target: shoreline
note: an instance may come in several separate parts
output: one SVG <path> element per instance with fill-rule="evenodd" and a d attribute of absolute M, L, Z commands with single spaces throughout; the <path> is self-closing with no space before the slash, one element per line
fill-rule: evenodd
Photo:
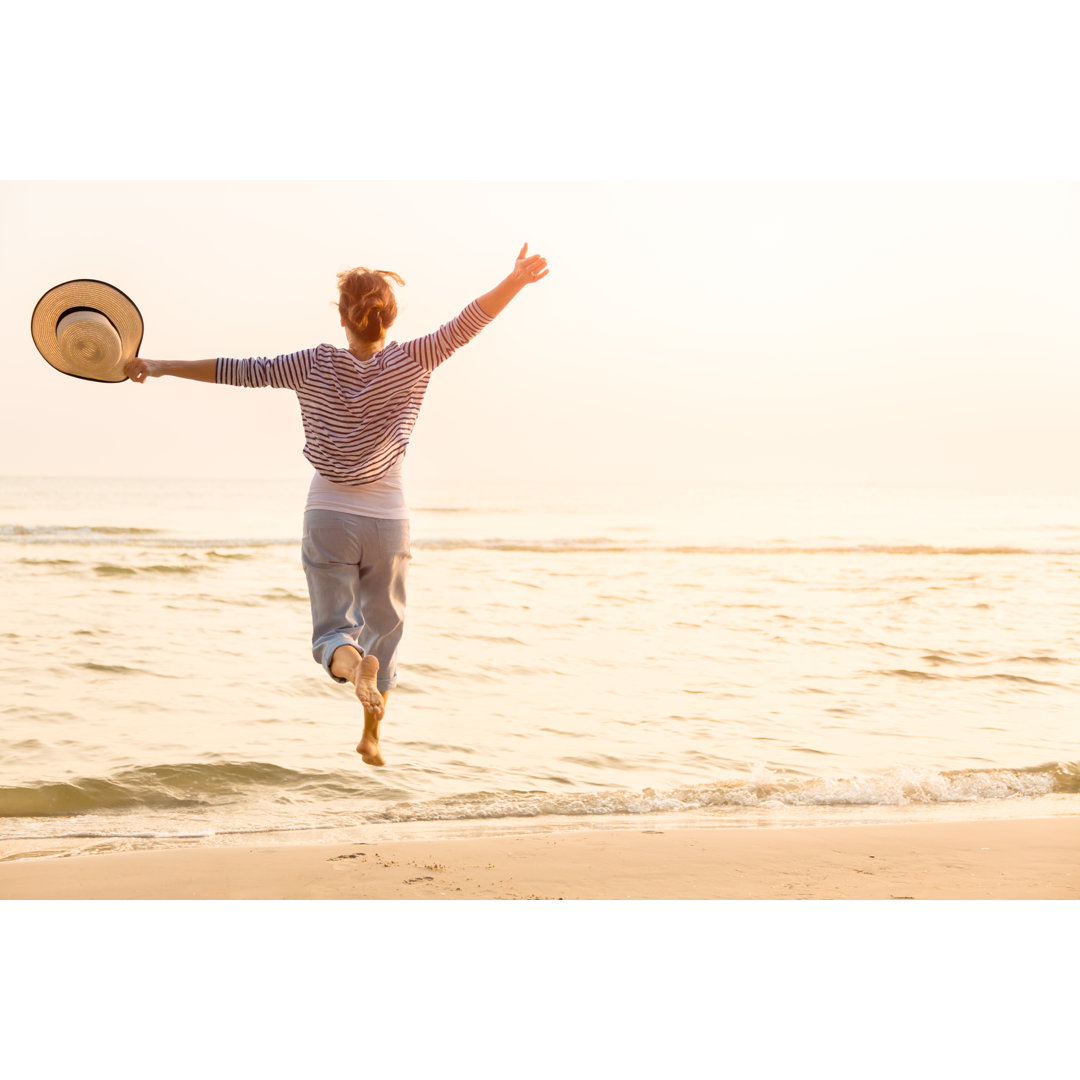
<path fill-rule="evenodd" d="M 0 900 L 295 899 L 738 899 L 956 899 L 1080 899 L 1080 816 L 997 820 L 853 825 L 817 825 L 794 828 L 665 828 L 659 821 L 631 828 L 300 844 L 250 844 L 222 847 L 197 846 L 10 860 L 0 864 Z"/>

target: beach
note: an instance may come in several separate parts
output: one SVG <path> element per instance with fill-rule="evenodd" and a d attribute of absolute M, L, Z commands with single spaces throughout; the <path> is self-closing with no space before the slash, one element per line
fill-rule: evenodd
<path fill-rule="evenodd" d="M 827 899 L 872 900 L 1080 899 L 1080 817 L 1071 818 L 782 829 L 700 828 L 601 830 L 509 836 L 402 840 L 389 842 L 163 849 L 10 861 L 0 864 L 0 899 L 131 900 L 348 899 L 728 900 Z"/>

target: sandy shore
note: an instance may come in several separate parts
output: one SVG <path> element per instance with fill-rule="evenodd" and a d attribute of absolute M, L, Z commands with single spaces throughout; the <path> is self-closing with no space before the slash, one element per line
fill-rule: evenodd
<path fill-rule="evenodd" d="M 488 838 L 416 840 L 371 843 L 156 850 L 12 861 L 0 864 L 0 899 L 715 899 L 1080 899 L 1080 817 L 1042 820 L 778 829 L 735 828 L 589 831 Z"/>

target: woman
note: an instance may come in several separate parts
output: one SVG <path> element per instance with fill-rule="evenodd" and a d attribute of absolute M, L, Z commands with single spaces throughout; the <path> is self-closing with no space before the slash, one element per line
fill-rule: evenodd
<path fill-rule="evenodd" d="M 306 440 L 304 453 L 315 469 L 305 510 L 302 558 L 307 578 L 313 619 L 313 654 L 336 682 L 351 682 L 364 711 L 364 732 L 356 749 L 366 764 L 384 766 L 378 734 L 389 692 L 396 683 L 396 656 L 403 629 L 406 566 L 410 558 L 408 514 L 402 484 L 403 459 L 432 371 L 497 316 L 523 287 L 547 275 L 546 259 L 529 253 L 525 243 L 509 276 L 433 334 L 400 344 L 384 339 L 398 312 L 391 281 L 405 284 L 395 273 L 357 268 L 338 275 L 340 319 L 349 348 L 326 345 L 272 358 L 166 361 L 137 358 L 125 365 L 125 374 L 137 383 L 163 375 L 242 386 L 288 388 L 298 394 Z"/>

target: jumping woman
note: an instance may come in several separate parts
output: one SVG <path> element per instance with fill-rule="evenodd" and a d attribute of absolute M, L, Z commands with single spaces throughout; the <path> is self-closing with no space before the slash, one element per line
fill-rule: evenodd
<path fill-rule="evenodd" d="M 136 358 L 124 367 L 125 374 L 137 383 L 162 375 L 240 386 L 292 389 L 299 398 L 306 443 L 303 453 L 315 469 L 305 506 L 302 558 L 311 602 L 313 655 L 334 681 L 351 683 L 364 711 L 364 729 L 356 749 L 366 764 L 384 766 L 378 736 L 389 692 L 397 683 L 396 656 L 403 630 L 406 568 L 411 555 L 409 522 L 402 477 L 403 460 L 432 371 L 498 315 L 524 286 L 547 275 L 546 259 L 528 254 L 524 244 L 509 275 L 434 333 L 403 343 L 385 340 L 398 312 L 392 283 L 405 284 L 397 274 L 360 267 L 338 274 L 338 309 L 348 348 L 326 345 L 272 358 L 167 361 Z"/>

